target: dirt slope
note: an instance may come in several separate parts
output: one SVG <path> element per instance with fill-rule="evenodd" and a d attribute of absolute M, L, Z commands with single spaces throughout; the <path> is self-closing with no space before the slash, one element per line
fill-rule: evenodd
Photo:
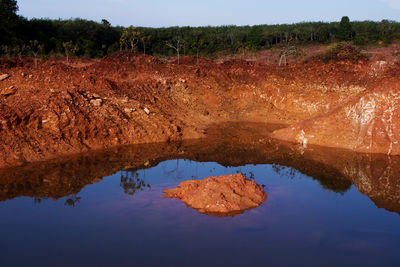
<path fill-rule="evenodd" d="M 273 134 L 274 137 L 299 143 L 306 147 L 309 144 L 317 144 L 322 146 L 337 147 L 368 153 L 384 153 L 390 155 L 396 155 L 400 154 L 400 112 L 399 108 L 400 100 L 400 83 L 398 79 L 395 75 L 400 72 L 392 70 L 385 79 L 365 92 L 361 93 L 345 104 L 324 115 L 315 117 L 299 123 L 285 129 L 276 130 Z"/>
<path fill-rule="evenodd" d="M 397 65 L 366 61 L 325 63 L 311 60 L 305 63 L 298 63 L 282 67 L 238 60 L 219 63 L 202 59 L 198 62 L 193 58 L 183 58 L 180 65 L 162 61 L 150 56 L 119 53 L 100 60 L 74 60 L 69 66 L 61 59 L 50 60 L 40 63 L 36 69 L 31 59 L 0 60 L 0 73 L 10 76 L 0 82 L 0 167 L 19 165 L 29 162 L 46 160 L 63 155 L 128 144 L 162 142 L 205 137 L 209 126 L 226 122 L 256 122 L 284 124 L 288 125 L 315 117 L 318 119 L 346 108 L 351 103 L 357 103 L 362 95 L 374 94 L 374 90 L 385 93 L 380 85 L 384 80 L 396 92 L 398 82 L 396 78 L 400 72 Z M 293 141 L 296 131 L 291 128 L 274 133 L 277 138 Z M 343 131 L 354 131 L 349 122 Z M 337 143 L 326 142 L 325 145 L 344 146 Z M 399 153 L 396 147 L 391 153 Z M 371 152 L 386 152 L 378 149 Z M 326 136 L 333 133 L 326 130 Z M 383 108 L 385 99 L 380 104 Z M 335 126 L 328 123 L 326 127 Z M 323 142 L 316 139 L 317 144 Z"/>

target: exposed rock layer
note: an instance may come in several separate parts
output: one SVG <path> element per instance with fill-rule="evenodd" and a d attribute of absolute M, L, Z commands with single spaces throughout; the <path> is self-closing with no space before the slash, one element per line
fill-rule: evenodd
<path fill-rule="evenodd" d="M 299 143 L 304 146 L 311 144 L 317 144 L 322 146 L 337 147 L 344 148 L 360 152 L 371 153 L 382 153 L 390 155 L 396 155 L 400 154 L 400 90 L 387 89 L 369 91 L 360 95 L 352 101 L 345 104 L 330 113 L 301 122 L 288 128 L 275 131 L 272 136 L 286 140 Z"/>

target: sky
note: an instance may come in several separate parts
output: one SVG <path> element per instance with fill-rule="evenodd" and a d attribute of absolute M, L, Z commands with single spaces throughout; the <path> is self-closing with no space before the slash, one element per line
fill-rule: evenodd
<path fill-rule="evenodd" d="M 293 23 L 305 21 L 339 21 L 342 16 L 349 16 L 351 20 L 373 20 L 378 21 L 385 19 L 400 21 L 400 0 L 272 0 L 191 0 L 71 0 L 18 0 L 19 14 L 28 18 L 45 18 L 58 19 L 81 18 L 99 21 L 106 18 L 112 25 L 129 26 L 166 27 L 171 26 L 246 25 Z"/>

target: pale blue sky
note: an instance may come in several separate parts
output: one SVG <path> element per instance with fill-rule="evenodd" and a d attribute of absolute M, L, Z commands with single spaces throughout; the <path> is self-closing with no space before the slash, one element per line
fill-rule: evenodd
<path fill-rule="evenodd" d="M 344 15 L 349 16 L 351 20 L 378 20 L 387 19 L 400 21 L 400 0 L 275 0 L 271 1 L 251 0 L 199 0 L 195 1 L 183 0 L 144 0 L 140 1 L 136 0 L 17 0 L 20 8 L 19 14 L 29 18 L 40 18 L 65 19 L 78 17 L 98 21 L 104 18 L 108 20 L 114 25 L 129 26 L 127 25 L 156 27 L 165 26 L 182 26 L 229 25 L 243 25 L 289 23 L 304 21 L 338 21 Z"/>

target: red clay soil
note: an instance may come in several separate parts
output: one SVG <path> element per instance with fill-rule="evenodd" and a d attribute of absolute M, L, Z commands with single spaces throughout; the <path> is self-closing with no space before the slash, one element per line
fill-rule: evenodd
<path fill-rule="evenodd" d="M 397 124 L 399 120 L 396 108 L 400 69 L 396 63 L 383 61 L 342 61 L 327 63 L 311 60 L 280 67 L 275 64 L 234 60 L 219 63 L 203 59 L 183 58 L 180 64 L 162 61 L 150 56 L 119 53 L 100 60 L 84 60 L 74 59 L 70 65 L 60 59 L 39 62 L 36 68 L 33 59 L 4 59 L 0 61 L 0 75 L 5 74 L 10 76 L 0 81 L 0 168 L 24 164 L 28 162 L 48 160 L 59 156 L 129 144 L 175 141 L 205 137 L 209 126 L 229 122 L 255 122 L 294 125 L 274 133 L 274 137 L 295 142 L 310 143 L 347 148 L 365 152 L 399 154 Z M 300 138 L 303 130 L 306 140 Z"/>
<path fill-rule="evenodd" d="M 308 144 L 316 144 L 321 146 L 338 147 L 360 152 L 369 153 L 384 153 L 390 155 L 400 155 L 400 146 L 399 142 L 400 138 L 400 82 L 396 76 L 400 73 L 398 67 L 385 74 L 383 80 L 368 90 L 361 93 L 343 105 L 326 114 L 312 118 L 291 126 L 285 129 L 276 130 L 272 136 L 285 140 L 296 142 L 304 146 Z"/>
<path fill-rule="evenodd" d="M 164 190 L 164 197 L 169 198 L 178 198 L 188 206 L 197 210 L 202 213 L 220 217 L 231 216 L 243 213 L 246 210 L 255 208 L 262 204 L 266 199 L 267 195 L 261 186 L 257 185 L 254 181 L 249 180 L 241 174 L 237 174 L 233 175 L 223 175 L 216 177 L 209 177 L 202 180 L 190 180 L 181 182 L 177 188 Z"/>

